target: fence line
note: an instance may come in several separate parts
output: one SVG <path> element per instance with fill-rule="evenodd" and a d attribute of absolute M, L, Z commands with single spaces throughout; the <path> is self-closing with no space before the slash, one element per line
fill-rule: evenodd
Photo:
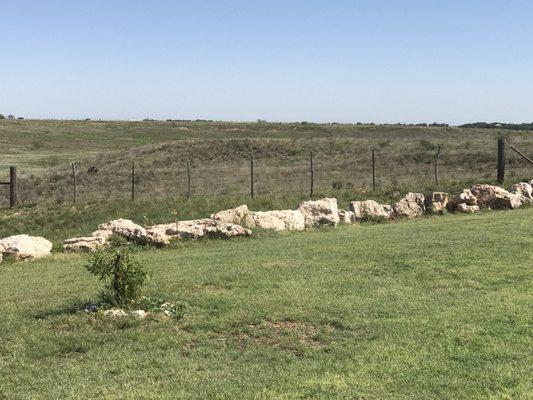
<path fill-rule="evenodd" d="M 9 186 L 10 206 L 17 205 L 17 196 L 22 204 L 36 203 L 42 201 L 75 202 L 106 198 L 129 198 L 133 201 L 139 197 L 176 196 L 189 198 L 200 196 L 220 196 L 295 193 L 310 194 L 311 198 L 319 191 L 349 190 L 400 186 L 409 182 L 433 184 L 438 188 L 445 181 L 464 181 L 472 179 L 494 179 L 497 170 L 497 179 L 503 181 L 505 171 L 509 177 L 527 177 L 532 175 L 531 165 L 523 160 L 528 158 L 526 154 L 510 146 L 518 155 L 512 153 L 506 158 L 499 143 L 497 153 L 490 158 L 486 153 L 474 152 L 460 164 L 453 161 L 460 156 L 456 153 L 450 155 L 439 145 L 423 154 L 416 154 L 410 163 L 403 159 L 396 159 L 384 150 L 375 149 L 351 159 L 339 159 L 329 160 L 310 150 L 307 160 L 301 156 L 290 159 L 286 155 L 282 159 L 258 157 L 252 152 L 247 158 L 228 161 L 218 161 L 220 167 L 213 160 L 203 163 L 199 160 L 192 161 L 187 157 L 182 163 L 155 167 L 139 160 L 114 165 L 94 166 L 91 162 L 71 163 L 69 169 L 52 168 L 49 174 L 42 176 L 19 176 L 17 185 L 16 167 L 10 173 L 10 182 L 0 182 Z M 5 205 L 4 194 L 0 189 L 0 205 Z M 502 165 L 507 171 L 501 169 Z"/>

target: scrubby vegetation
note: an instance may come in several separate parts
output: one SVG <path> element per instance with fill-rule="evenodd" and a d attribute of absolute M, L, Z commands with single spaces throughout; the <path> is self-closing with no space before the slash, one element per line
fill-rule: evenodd
<path fill-rule="evenodd" d="M 76 162 L 78 202 L 129 198 L 131 194 L 131 162 L 135 161 L 136 198 L 146 198 L 187 196 L 187 177 L 186 159 L 190 159 L 192 196 L 237 196 L 250 193 L 250 153 L 254 153 L 255 194 L 308 194 L 310 185 L 310 151 L 314 154 L 314 186 L 316 191 L 326 192 L 340 190 L 364 191 L 372 187 L 371 148 L 376 150 L 376 176 L 378 188 L 386 190 L 425 186 L 434 182 L 434 162 L 437 146 L 441 144 L 440 165 L 440 183 L 445 186 L 476 181 L 491 181 L 495 177 L 496 159 L 496 139 L 502 133 L 527 154 L 533 154 L 533 134 L 529 131 L 423 126 L 383 125 L 302 124 L 201 122 L 171 121 L 123 122 L 76 121 L 16 121 L 0 122 L 0 153 L 4 168 L 15 163 L 19 166 L 19 200 L 25 204 L 48 202 L 71 202 L 73 198 L 72 162 Z M 517 155 L 510 152 L 507 158 L 507 174 L 510 180 L 516 180 L 529 175 L 529 166 Z M 3 189 L 4 205 L 7 191 Z"/>
<path fill-rule="evenodd" d="M 129 243 L 118 237 L 112 237 L 108 245 L 97 250 L 91 257 L 86 266 L 87 270 L 104 282 L 105 288 L 102 294 L 102 300 L 107 303 L 113 306 L 124 307 L 129 308 L 141 295 L 141 288 L 148 276 L 148 272 L 144 264 L 133 255 L 130 248 Z"/>

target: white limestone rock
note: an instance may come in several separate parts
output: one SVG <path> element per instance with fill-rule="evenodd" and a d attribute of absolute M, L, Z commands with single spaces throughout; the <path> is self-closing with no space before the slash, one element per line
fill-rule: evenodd
<path fill-rule="evenodd" d="M 308 227 L 322 225 L 329 225 L 336 226 L 339 222 L 339 218 L 337 200 L 336 198 L 324 198 L 316 201 L 304 201 L 299 206 L 299 211 L 303 214 L 305 221 L 305 225 Z"/>
<path fill-rule="evenodd" d="M 0 241 L 0 254 L 12 256 L 15 260 L 28 260 L 40 258 L 49 255 L 52 249 L 52 243 L 43 237 L 31 236 L 24 234 L 6 237 Z"/>

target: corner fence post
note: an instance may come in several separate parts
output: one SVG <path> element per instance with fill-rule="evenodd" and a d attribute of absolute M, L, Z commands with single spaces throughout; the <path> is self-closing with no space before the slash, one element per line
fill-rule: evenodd
<path fill-rule="evenodd" d="M 17 170 L 15 166 L 11 166 L 10 169 L 10 208 L 13 208 L 17 206 Z"/>
<path fill-rule="evenodd" d="M 503 136 L 501 136 L 498 140 L 497 163 L 497 181 L 501 184 L 504 182 L 505 178 L 505 140 Z"/>

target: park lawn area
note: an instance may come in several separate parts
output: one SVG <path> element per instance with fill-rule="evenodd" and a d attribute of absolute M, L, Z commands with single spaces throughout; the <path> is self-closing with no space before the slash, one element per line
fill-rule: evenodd
<path fill-rule="evenodd" d="M 533 398 L 532 316 L 533 216 L 532 208 L 464 216 L 454 215 L 383 224 L 339 227 L 289 234 L 259 234 L 257 238 L 226 241 L 187 242 L 166 250 L 142 250 L 137 256 L 145 260 L 152 274 L 144 293 L 188 302 L 184 318 L 178 321 L 156 322 L 95 318 L 74 310 L 77 303 L 97 299 L 101 284 L 83 268 L 87 256 L 55 254 L 49 258 L 26 263 L 3 262 L 0 268 L 0 398 L 11 399 L 486 399 Z"/>

